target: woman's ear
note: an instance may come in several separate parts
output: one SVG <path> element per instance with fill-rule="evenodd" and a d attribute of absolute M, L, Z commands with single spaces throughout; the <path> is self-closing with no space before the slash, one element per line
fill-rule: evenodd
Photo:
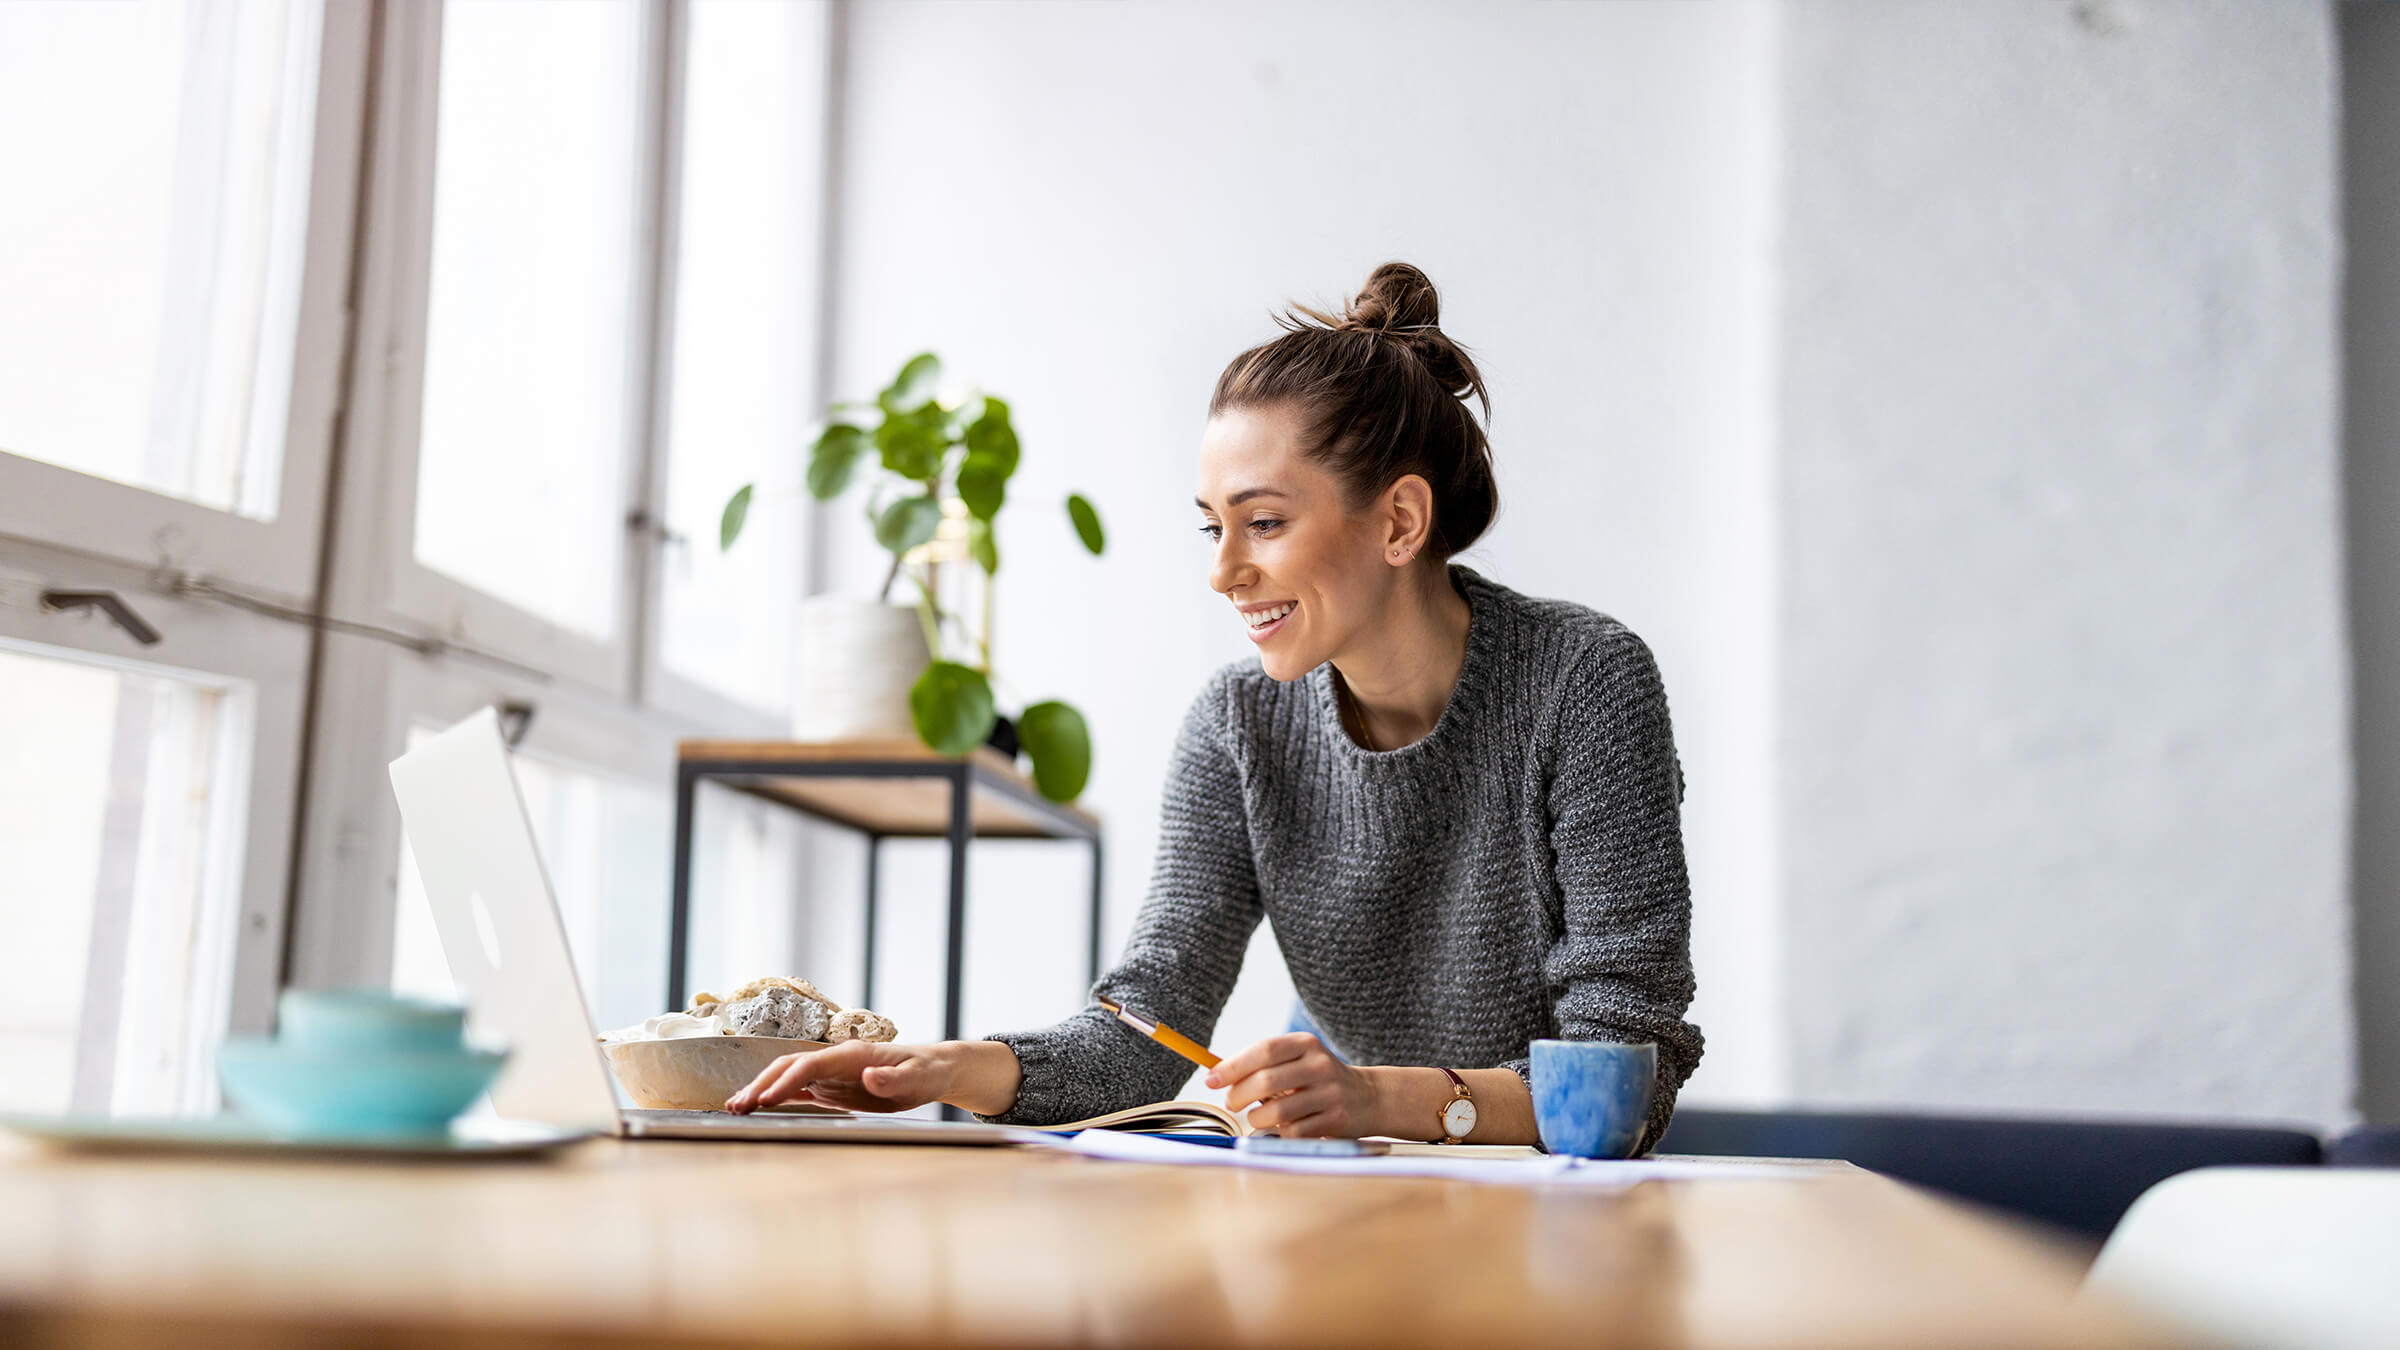
<path fill-rule="evenodd" d="M 1431 531 L 1433 499 L 1429 483 L 1420 475 L 1412 473 L 1401 476 L 1385 493 L 1384 511 L 1387 521 L 1387 538 L 1384 543 L 1385 561 L 1394 565 L 1405 565 L 1414 561 L 1425 545 Z"/>

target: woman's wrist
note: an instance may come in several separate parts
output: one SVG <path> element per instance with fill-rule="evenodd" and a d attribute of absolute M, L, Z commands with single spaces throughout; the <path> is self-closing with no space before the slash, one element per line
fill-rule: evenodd
<path fill-rule="evenodd" d="M 1000 1040 L 947 1041 L 937 1047 L 949 1069 L 949 1084 L 938 1099 L 981 1115 L 996 1116 L 1014 1108 L 1022 1084 L 1022 1068 L 1013 1049 Z"/>
<path fill-rule="evenodd" d="M 1404 1066 L 1372 1066 L 1361 1069 L 1371 1084 L 1373 1106 L 1361 1135 L 1382 1135 L 1405 1140 L 1438 1141 L 1444 1137 L 1440 1112 L 1457 1095 L 1449 1076 L 1439 1068 Z M 1477 1108 L 1477 1122 L 1465 1139 L 1472 1143 L 1530 1144 L 1536 1142 L 1530 1095 L 1521 1079 L 1509 1069 L 1462 1070 Z"/>
<path fill-rule="evenodd" d="M 1437 1121 L 1441 1103 L 1452 1096 L 1447 1078 L 1438 1069 L 1403 1066 L 1370 1066 L 1360 1069 L 1370 1081 L 1372 1105 L 1360 1134 L 1411 1140 L 1439 1139 L 1439 1134 L 1427 1134 L 1431 1122 Z"/>

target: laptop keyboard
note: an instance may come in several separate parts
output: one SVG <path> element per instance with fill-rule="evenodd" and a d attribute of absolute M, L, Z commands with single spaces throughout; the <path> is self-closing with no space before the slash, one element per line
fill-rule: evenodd
<path fill-rule="evenodd" d="M 722 1111 L 627 1108 L 622 1110 L 625 1120 L 681 1124 L 739 1120 L 753 1122 L 779 1120 L 851 1120 L 860 1118 L 852 1113 L 825 1111 L 787 1111 L 765 1110 L 745 1116 L 738 1116 Z"/>

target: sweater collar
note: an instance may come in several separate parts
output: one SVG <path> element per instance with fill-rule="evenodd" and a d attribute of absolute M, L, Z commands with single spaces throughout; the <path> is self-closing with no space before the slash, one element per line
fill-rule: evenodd
<path fill-rule="evenodd" d="M 1391 750 L 1372 750 L 1355 741 L 1344 724 L 1333 682 L 1337 676 L 1332 662 L 1321 664 L 1309 677 L 1316 719 L 1340 750 L 1364 762 L 1394 763 L 1425 756 L 1462 739 L 1479 719 L 1500 639 L 1499 586 L 1463 564 L 1448 564 L 1452 584 L 1469 604 L 1470 614 L 1464 657 L 1456 683 L 1436 725 L 1421 739 Z"/>

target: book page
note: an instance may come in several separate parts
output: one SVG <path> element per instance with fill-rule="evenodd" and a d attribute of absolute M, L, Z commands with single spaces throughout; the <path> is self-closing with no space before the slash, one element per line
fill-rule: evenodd
<path fill-rule="evenodd" d="M 1291 1173 L 1350 1176 L 1428 1177 L 1498 1184 L 1622 1187 L 1655 1180 L 1700 1181 L 1808 1180 L 1847 1169 L 1811 1161 L 1658 1157 L 1624 1160 L 1594 1160 L 1510 1150 L 1514 1156 L 1464 1155 L 1443 1151 L 1356 1157 L 1315 1157 L 1245 1153 L 1238 1150 L 1104 1131 L 1091 1131 L 1063 1142 L 1062 1148 L 1096 1159 L 1214 1167 L 1240 1167 Z"/>
<path fill-rule="evenodd" d="M 1175 1100 L 1148 1104 L 1086 1119 L 1049 1126 L 1030 1127 L 1050 1132 L 1062 1132 L 1089 1129 L 1109 1129 L 1131 1133 L 1183 1133 L 1237 1136 L 1248 1133 L 1247 1123 L 1219 1106 L 1204 1102 Z"/>

